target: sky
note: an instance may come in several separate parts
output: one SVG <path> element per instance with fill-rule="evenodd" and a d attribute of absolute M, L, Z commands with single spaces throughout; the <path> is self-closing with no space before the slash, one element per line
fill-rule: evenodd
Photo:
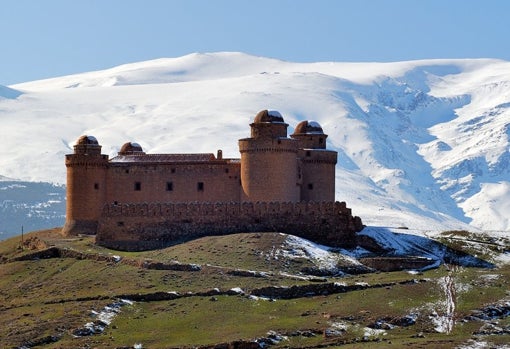
<path fill-rule="evenodd" d="M 510 0 L 247 0 L 0 0 L 0 85 L 6 86 L 18 83 L 108 68 L 123 64 L 167 57 L 177 57 L 196 52 L 237 51 L 255 55 L 297 62 L 335 61 L 340 62 L 385 62 L 437 58 L 494 58 L 510 60 L 509 22 Z"/>

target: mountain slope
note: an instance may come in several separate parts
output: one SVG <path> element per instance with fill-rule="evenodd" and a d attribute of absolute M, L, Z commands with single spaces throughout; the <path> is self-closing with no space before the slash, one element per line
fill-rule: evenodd
<path fill-rule="evenodd" d="M 31 182 L 4 180 L 0 177 L 0 241 L 2 238 L 2 233 L 12 233 L 20 234 L 22 230 L 26 232 L 39 229 L 41 227 L 60 227 L 65 219 L 65 186 L 42 182 Z"/>
<path fill-rule="evenodd" d="M 279 110 L 290 125 L 289 132 L 302 119 L 318 120 L 328 135 L 329 147 L 339 152 L 336 200 L 346 201 L 356 215 L 361 216 L 365 224 L 430 229 L 457 228 L 495 230 L 510 230 L 510 223 L 507 212 L 510 205 L 510 89 L 510 63 L 497 60 L 432 60 L 386 63 L 293 63 L 229 52 L 201 54 L 129 64 L 106 70 L 20 84 L 10 87 L 23 93 L 12 99 L 0 99 L 0 114 L 4 151 L 0 161 L 0 175 L 31 181 L 65 182 L 64 154 L 72 152 L 73 143 L 82 134 L 93 134 L 103 146 L 103 152 L 114 155 L 125 141 L 137 141 L 148 152 L 212 152 L 222 148 L 225 157 L 238 157 L 237 139 L 248 136 L 250 122 L 258 111 L 266 108 Z"/>
<path fill-rule="evenodd" d="M 21 95 L 21 92 L 7 87 L 5 86 L 0 85 L 0 99 L 14 99 Z"/>

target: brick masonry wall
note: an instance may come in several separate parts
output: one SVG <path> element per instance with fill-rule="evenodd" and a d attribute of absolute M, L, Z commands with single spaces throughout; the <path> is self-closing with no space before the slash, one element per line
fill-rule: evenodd
<path fill-rule="evenodd" d="M 66 222 L 62 231 L 63 235 L 90 234 L 95 233 L 97 226 L 97 222 L 101 214 L 101 208 L 105 201 L 105 194 L 106 192 L 105 183 L 108 161 L 107 156 L 97 155 L 89 156 L 72 154 L 66 156 L 67 176 L 66 211 Z"/>
<path fill-rule="evenodd" d="M 337 160 L 337 152 L 333 151 L 308 149 L 300 149 L 298 153 L 302 177 L 301 182 L 301 188 L 300 197 L 302 201 L 335 201 L 335 167 Z"/>
<path fill-rule="evenodd" d="M 224 202 L 233 201 L 239 201 L 241 188 L 240 181 L 240 162 L 220 163 L 212 163 L 189 163 L 129 164 L 131 163 L 110 164 L 107 176 L 107 188 L 106 203 L 140 203 L 149 201 L 154 202 L 188 202 L 199 201 L 203 202 L 220 201 Z M 135 189 L 135 183 L 139 183 L 139 189 Z M 197 187 L 202 183 L 202 188 Z"/>
<path fill-rule="evenodd" d="M 298 185 L 297 142 L 291 139 L 279 139 L 261 138 L 259 139 L 243 139 L 239 140 L 239 145 L 241 157 L 242 201 L 249 201 L 253 202 L 262 201 L 290 201 L 295 202 L 299 201 L 300 189 Z"/>
<path fill-rule="evenodd" d="M 201 203 L 156 203 L 105 205 L 100 219 L 96 240 L 98 244 L 121 250 L 141 250 L 158 248 L 208 235 L 223 235 L 241 232 L 279 232 L 293 234 L 321 244 L 338 247 L 352 247 L 356 245 L 355 233 L 361 230 L 363 226 L 360 218 L 352 216 L 351 211 L 344 202 L 251 202 L 237 203 L 233 202 Z"/>

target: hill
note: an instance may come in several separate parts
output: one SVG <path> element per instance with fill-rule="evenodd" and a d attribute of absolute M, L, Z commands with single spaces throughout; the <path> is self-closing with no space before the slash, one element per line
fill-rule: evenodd
<path fill-rule="evenodd" d="M 74 143 L 81 134 L 91 134 L 98 138 L 106 154 L 114 155 L 125 141 L 137 141 L 148 153 L 213 152 L 221 148 L 225 157 L 238 157 L 237 140 L 247 136 L 249 124 L 258 111 L 266 108 L 279 110 L 292 127 L 305 118 L 318 121 L 329 136 L 329 147 L 338 151 L 336 199 L 346 202 L 367 225 L 432 229 L 509 230 L 510 186 L 509 177 L 510 97 L 508 91 L 510 80 L 510 62 L 486 59 L 444 60 L 427 60 L 389 63 L 294 63 L 237 53 L 223 52 L 191 55 L 123 65 L 111 69 L 19 84 L 3 90 L 0 105 L 3 153 L 0 159 L 0 175 L 30 182 L 39 181 L 64 184 L 65 180 L 64 154 L 71 152 Z M 12 234 L 3 223 L 8 218 L 0 220 L 0 232 Z M 27 198 L 19 204 L 34 207 L 36 201 Z M 11 198 L 1 191 L 0 203 Z M 16 220 L 15 227 L 24 223 Z"/>
<path fill-rule="evenodd" d="M 360 244 L 370 249 L 334 250 L 293 236 L 276 233 L 248 233 L 199 239 L 165 249 L 133 253 L 109 250 L 95 245 L 92 236 L 64 239 L 54 230 L 35 232 L 0 242 L 0 292 L 2 296 L 0 324 L 0 343 L 7 348 L 156 348 L 199 347 L 207 348 L 320 347 L 390 347 L 478 348 L 483 345 L 501 349 L 510 339 L 510 301 L 508 293 L 510 240 L 503 235 L 472 233 L 463 231 L 438 233 L 432 238 L 415 231 L 379 229 L 373 228 L 361 234 Z"/>

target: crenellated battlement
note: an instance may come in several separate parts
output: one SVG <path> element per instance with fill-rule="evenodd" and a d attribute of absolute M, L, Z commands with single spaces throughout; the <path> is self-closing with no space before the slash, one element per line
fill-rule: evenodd
<path fill-rule="evenodd" d="M 284 214 L 293 215 L 323 215 L 344 214 L 351 215 L 351 209 L 348 209 L 345 202 L 245 202 L 241 203 L 237 202 L 205 202 L 173 203 L 118 203 L 104 204 L 102 212 L 102 217 L 152 217 L 156 216 L 167 217 L 193 217 L 216 216 L 237 214 L 254 216 L 259 215 L 267 216 Z"/>

